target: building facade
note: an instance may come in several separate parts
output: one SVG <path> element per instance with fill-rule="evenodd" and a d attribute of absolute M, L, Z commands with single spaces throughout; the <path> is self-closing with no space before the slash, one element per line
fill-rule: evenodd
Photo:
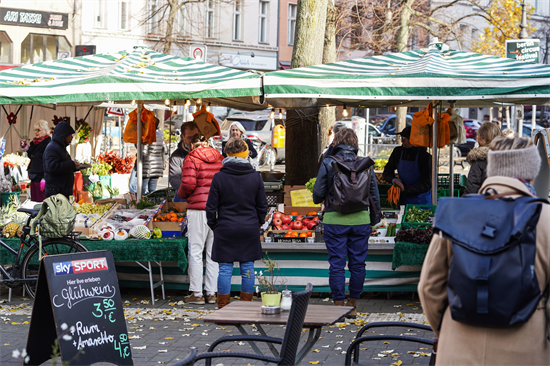
<path fill-rule="evenodd" d="M 33 1 L 5 0 L 0 3 L 0 69 L 14 65 L 22 65 L 63 58 L 71 57 L 74 51 L 74 47 L 78 41 L 81 33 L 80 24 L 80 16 L 76 10 L 77 0 L 57 1 L 45 1 L 39 0 Z"/>
<path fill-rule="evenodd" d="M 173 10 L 166 0 L 83 0 L 82 5 L 82 44 L 95 45 L 97 53 L 129 49 L 134 46 L 146 46 L 162 53 L 166 48 L 165 43 L 168 35 L 171 40 L 170 54 L 182 57 L 190 57 L 196 48 L 206 53 L 204 61 L 229 67 L 249 70 L 270 71 L 277 69 L 278 56 L 277 39 L 277 23 L 279 7 L 277 0 L 207 0 L 199 3 L 180 1 L 181 7 Z M 174 11 L 172 32 L 168 30 L 170 9 Z"/>

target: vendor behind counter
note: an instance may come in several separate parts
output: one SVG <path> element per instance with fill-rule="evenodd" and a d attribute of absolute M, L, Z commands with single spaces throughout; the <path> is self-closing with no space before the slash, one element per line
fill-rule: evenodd
<path fill-rule="evenodd" d="M 416 147 L 410 144 L 409 140 L 411 131 L 411 127 L 405 127 L 400 133 L 402 140 L 402 146 L 394 148 L 389 160 L 384 169 L 383 174 L 383 178 L 388 182 L 396 183 L 401 189 L 400 204 L 431 204 L 432 155 L 427 152 L 425 147 Z M 398 178 L 396 177 L 395 170 L 397 170 Z"/>

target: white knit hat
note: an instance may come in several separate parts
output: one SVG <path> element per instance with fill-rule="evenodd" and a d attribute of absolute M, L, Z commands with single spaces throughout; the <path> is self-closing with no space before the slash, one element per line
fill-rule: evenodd
<path fill-rule="evenodd" d="M 487 177 L 497 176 L 501 176 L 517 178 L 528 180 L 532 180 L 536 178 L 539 172 L 541 164 L 541 159 L 536 147 L 534 145 L 527 148 L 507 150 L 489 150 L 487 164 Z"/>

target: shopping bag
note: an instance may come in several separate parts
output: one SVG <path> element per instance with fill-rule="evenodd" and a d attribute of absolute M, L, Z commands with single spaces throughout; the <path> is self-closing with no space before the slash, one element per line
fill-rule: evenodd
<path fill-rule="evenodd" d="M 141 139 L 142 143 L 147 145 L 156 142 L 156 129 L 155 116 L 154 112 L 148 110 L 143 108 L 141 113 L 142 127 L 142 137 Z M 129 113 L 129 119 L 126 126 L 124 133 L 124 141 L 127 143 L 137 143 L 137 109 Z"/>
<path fill-rule="evenodd" d="M 410 143 L 414 146 L 425 147 L 429 147 L 431 143 L 430 134 L 431 127 L 434 121 L 433 116 L 433 107 L 429 103 L 427 109 L 423 111 L 416 112 L 413 116 L 411 127 Z"/>
<path fill-rule="evenodd" d="M 438 140 L 438 147 L 441 148 L 449 144 L 450 142 L 450 133 L 449 122 L 451 119 L 449 114 L 447 113 L 440 113 L 439 116 Z"/>
<path fill-rule="evenodd" d="M 447 112 L 450 115 L 451 119 L 449 123 L 450 133 L 450 143 L 455 144 L 463 144 L 467 142 L 466 137 L 463 119 L 458 113 L 458 109 L 453 109 L 449 108 Z M 456 136 L 453 132 L 453 130 L 456 130 Z"/>
<path fill-rule="evenodd" d="M 221 135 L 220 127 L 213 114 L 207 111 L 204 103 L 201 108 L 198 112 L 194 113 L 193 114 L 194 121 L 197 125 L 200 132 L 204 135 L 205 139 L 209 138 L 216 135 Z"/>

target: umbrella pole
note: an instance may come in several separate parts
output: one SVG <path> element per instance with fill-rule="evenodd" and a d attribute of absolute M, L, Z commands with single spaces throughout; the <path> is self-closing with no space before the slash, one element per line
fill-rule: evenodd
<path fill-rule="evenodd" d="M 449 146 L 450 147 L 449 166 L 449 195 L 450 197 L 454 197 L 454 144 L 451 143 Z M 450 103 L 450 108 L 453 109 L 454 107 L 454 103 Z M 492 107 L 490 110 L 492 111 Z"/>
<path fill-rule="evenodd" d="M 142 175 L 142 162 L 141 158 L 142 144 L 142 122 L 141 117 L 143 104 L 140 102 L 138 102 L 137 115 L 137 150 L 136 159 L 137 173 L 136 171 L 137 179 L 137 197 L 138 203 L 142 198 L 142 182 L 143 184 Z"/>
<path fill-rule="evenodd" d="M 438 177 L 438 161 L 437 157 L 438 147 L 438 125 L 439 123 L 437 111 L 437 103 L 433 110 L 433 115 L 434 121 L 433 125 L 432 154 L 432 205 L 437 205 L 437 199 Z"/>

